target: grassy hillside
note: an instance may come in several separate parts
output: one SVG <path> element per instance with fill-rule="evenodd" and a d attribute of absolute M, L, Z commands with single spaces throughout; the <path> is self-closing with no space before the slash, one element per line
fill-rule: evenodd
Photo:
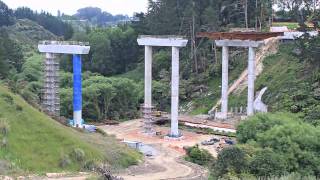
<path fill-rule="evenodd" d="M 35 22 L 27 19 L 19 19 L 14 25 L 10 26 L 7 28 L 9 33 L 10 38 L 15 41 L 19 43 L 18 44 L 22 45 L 22 47 L 25 53 L 26 52 L 33 51 L 37 46 L 38 42 L 44 40 L 57 40 L 57 36 L 56 36 Z"/>
<path fill-rule="evenodd" d="M 310 63 L 301 61 L 294 53 L 295 51 L 295 44 L 285 44 L 280 47 L 278 54 L 267 57 L 264 61 L 264 71 L 256 80 L 255 90 L 258 91 L 264 87 L 268 87 L 268 89 L 263 97 L 263 101 L 269 106 L 269 110 L 273 112 L 280 111 L 286 111 L 294 113 L 299 113 L 301 117 L 312 124 L 317 125 L 317 121 L 320 121 L 320 94 L 319 96 L 320 88 L 320 73 L 316 66 L 309 65 Z M 232 95 L 229 102 L 229 107 L 241 106 L 245 106 L 247 99 L 247 89 L 242 92 L 240 96 Z"/>
<path fill-rule="evenodd" d="M 106 162 L 115 168 L 124 167 L 136 163 L 140 156 L 139 154 L 118 143 L 112 137 L 102 137 L 102 135 L 81 133 L 70 128 L 63 126 L 27 104 L 22 98 L 9 92 L 6 88 L 0 85 L 0 128 L 1 132 L 0 139 L 1 140 L 0 155 L 0 174 L 13 173 L 20 169 L 18 172 L 41 173 L 47 172 L 74 171 L 78 171 L 82 169 L 86 166 L 101 162 Z M 7 164 L 10 162 L 7 166 L 1 164 Z"/>

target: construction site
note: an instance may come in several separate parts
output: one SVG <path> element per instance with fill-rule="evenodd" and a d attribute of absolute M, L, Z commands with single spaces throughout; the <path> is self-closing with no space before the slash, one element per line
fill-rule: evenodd
<path fill-rule="evenodd" d="M 269 1 L 261 0 L 138 0 L 133 2 L 129 0 L 87 1 L 83 0 L 41 3 L 31 0 L 26 4 L 17 0 L 0 0 L 0 179 L 97 180 L 197 180 L 230 179 L 306 179 L 315 180 L 320 178 L 320 143 L 317 139 L 320 135 L 320 36 L 320 0 L 309 0 L 301 2 L 297 0 Z"/>
<path fill-rule="evenodd" d="M 117 140 L 144 154 L 144 162 L 117 174 L 121 177 L 130 180 L 147 179 L 151 180 L 164 179 L 208 179 L 208 171 L 202 167 L 183 160 L 188 147 L 197 146 L 208 151 L 215 158 L 222 149 L 236 144 L 235 135 L 237 125 L 248 117 L 260 112 L 268 112 L 268 107 L 262 101 L 262 96 L 268 88 L 266 87 L 255 93 L 255 79 L 263 70 L 263 61 L 266 56 L 277 52 L 279 43 L 286 37 L 283 32 L 262 33 L 258 32 L 238 32 L 220 33 L 215 32 L 211 33 L 198 33 L 197 37 L 213 40 L 218 47 L 222 47 L 222 74 L 221 97 L 207 114 L 194 116 L 179 114 L 179 49 L 185 47 L 188 41 L 182 37 L 176 36 L 139 36 L 138 45 L 145 46 L 144 101 L 140 108 L 142 118 L 120 123 L 110 123 L 106 125 L 100 125 L 96 128 L 101 129 L 108 134 L 116 136 Z M 59 65 L 53 53 L 82 54 L 88 53 L 89 47 L 79 44 L 50 42 L 39 45 L 39 50 L 46 53 L 45 70 L 45 80 L 43 102 L 43 107 L 50 115 L 59 116 L 58 71 Z M 161 112 L 154 107 L 152 101 L 152 72 L 153 46 L 159 46 L 172 48 L 171 112 Z M 229 47 L 243 48 L 248 49 L 248 66 L 234 82 L 230 83 L 228 79 L 228 69 Z M 87 128 L 81 117 L 81 58 L 74 57 L 74 78 L 79 80 L 74 82 L 74 122 L 72 126 L 80 128 Z M 230 94 L 241 92 L 248 88 L 247 107 L 228 107 L 228 98 Z"/>
<path fill-rule="evenodd" d="M 145 46 L 145 91 L 144 91 L 145 103 L 141 107 L 141 119 L 132 120 L 118 124 L 103 125 L 97 126 L 107 133 L 114 136 L 121 142 L 139 151 L 145 155 L 144 163 L 131 167 L 124 172 L 119 172 L 119 176 L 129 180 L 135 180 L 148 178 L 149 180 L 166 179 L 183 179 L 187 180 L 196 179 L 208 179 L 208 174 L 207 170 L 200 166 L 185 161 L 186 148 L 197 145 L 201 148 L 205 149 L 213 155 L 211 156 L 217 157 L 219 151 L 226 147 L 236 144 L 234 136 L 236 132 L 236 127 L 238 123 L 258 112 L 267 112 L 267 107 L 262 101 L 262 95 L 267 89 L 267 87 L 258 92 L 254 92 L 254 83 L 255 79 L 263 70 L 263 61 L 264 57 L 276 52 L 280 39 L 284 34 L 280 32 L 270 33 L 244 32 L 232 32 L 228 33 L 198 33 L 198 38 L 208 38 L 214 41 L 218 47 L 222 47 L 222 83 L 221 98 L 213 108 L 205 115 L 194 116 L 179 114 L 179 49 L 185 47 L 188 41 L 182 37 L 174 36 L 141 36 L 137 39 L 139 45 Z M 53 53 L 64 53 L 79 54 L 88 53 L 88 47 L 76 44 L 51 42 L 39 44 L 39 50 L 46 53 L 45 70 L 44 100 L 43 104 L 45 110 L 54 116 L 59 116 L 58 72 L 58 64 L 55 60 Z M 152 103 L 152 46 L 160 46 L 172 48 L 171 112 L 162 112 L 157 110 Z M 240 75 L 236 81 L 229 83 L 228 78 L 228 69 L 229 47 L 249 48 L 248 67 Z M 74 83 L 74 127 L 87 128 L 81 117 L 81 81 L 81 59 L 74 56 L 74 78 L 79 80 Z M 248 96 L 247 107 L 238 107 L 228 108 L 228 95 L 244 90 L 248 86 Z M 69 49 L 68 53 L 64 49 Z"/>

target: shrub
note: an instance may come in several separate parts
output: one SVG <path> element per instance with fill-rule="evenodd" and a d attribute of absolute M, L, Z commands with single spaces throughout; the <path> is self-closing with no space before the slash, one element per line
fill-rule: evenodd
<path fill-rule="evenodd" d="M 7 103 L 11 105 L 15 104 L 14 103 L 14 100 L 12 96 L 8 94 L 1 94 L 1 98 Z"/>
<path fill-rule="evenodd" d="M 213 156 L 206 150 L 202 149 L 199 148 L 197 144 L 196 146 L 192 147 L 186 149 L 187 153 L 187 155 L 186 160 L 187 160 L 200 165 L 211 166 L 212 163 L 213 165 L 214 160 Z"/>
<path fill-rule="evenodd" d="M 7 136 L 7 135 L 9 131 L 9 125 L 6 119 L 1 119 L 0 117 L 0 132 L 3 136 Z"/>
<path fill-rule="evenodd" d="M 6 137 L 3 137 L 1 143 L 1 148 L 6 148 L 8 145 L 8 141 Z"/>
<path fill-rule="evenodd" d="M 75 160 L 79 162 L 81 162 L 85 160 L 85 153 L 82 149 L 78 148 L 75 148 L 71 153 L 71 157 Z"/>
<path fill-rule="evenodd" d="M 238 142 L 242 143 L 246 143 L 250 140 L 256 140 L 258 134 L 266 131 L 274 127 L 275 126 L 285 124 L 292 121 L 298 121 L 296 117 L 289 115 L 285 113 L 278 113 L 274 114 L 259 114 L 255 116 L 251 117 L 246 121 L 241 122 L 237 128 L 237 138 Z"/>
<path fill-rule="evenodd" d="M 316 126 L 320 125 L 320 105 L 318 105 L 313 107 L 312 107 L 308 109 L 305 117 L 304 120 L 306 122 Z"/>
<path fill-rule="evenodd" d="M 99 167 L 99 166 L 96 161 L 92 160 L 89 160 L 85 162 L 83 166 L 84 169 L 91 171 L 93 171 Z"/>
<path fill-rule="evenodd" d="M 39 99 L 37 94 L 35 94 L 27 89 L 23 89 L 21 93 L 21 95 L 23 98 L 25 100 L 30 104 L 33 106 L 35 106 L 39 103 Z"/>
<path fill-rule="evenodd" d="M 0 175 L 1 175 L 8 173 L 12 168 L 12 167 L 11 163 L 5 160 L 0 160 Z M 1 176 L 0 177 L 1 179 Z"/>
<path fill-rule="evenodd" d="M 103 136 L 107 136 L 107 133 L 103 130 L 99 128 L 98 129 L 97 127 L 96 132 L 102 135 Z"/>
<path fill-rule="evenodd" d="M 16 105 L 16 110 L 20 112 L 23 111 L 23 107 L 19 105 Z"/>
<path fill-rule="evenodd" d="M 62 168 L 64 168 L 70 165 L 72 162 L 69 156 L 65 154 L 63 154 L 60 160 L 60 162 L 59 166 Z"/>
<path fill-rule="evenodd" d="M 251 154 L 252 160 L 249 164 L 251 173 L 253 173 L 257 176 L 263 176 L 280 175 L 286 171 L 289 173 L 299 173 L 304 176 L 320 176 L 320 158 L 319 153 L 320 144 L 318 140 L 320 136 L 320 130 L 316 127 L 301 121 L 291 114 L 279 113 L 273 114 L 257 115 L 244 122 L 239 126 L 237 134 L 240 143 L 245 142 L 246 146 L 250 144 L 257 148 L 268 149 L 270 150 L 264 150 L 256 151 Z M 229 166 L 226 166 L 230 163 L 228 159 L 222 159 L 228 162 L 228 164 L 223 166 L 219 169 L 226 170 L 221 172 L 223 174 L 229 172 Z M 224 150 L 219 155 L 217 164 L 221 162 L 223 165 L 223 161 L 219 157 L 226 151 Z M 233 157 L 240 160 L 243 157 Z"/>
<path fill-rule="evenodd" d="M 250 172 L 258 177 L 264 177 L 269 178 L 273 176 L 279 176 L 284 174 L 285 172 L 285 165 L 284 158 L 280 155 L 276 153 L 275 153 L 270 149 L 263 149 L 255 153 L 255 154 L 249 166 Z"/>
<path fill-rule="evenodd" d="M 217 176 L 221 176 L 228 173 L 233 172 L 237 174 L 239 174 L 247 169 L 248 164 L 245 158 L 246 155 L 244 151 L 240 148 L 236 146 L 232 146 L 224 149 L 220 152 L 218 156 L 217 161 L 214 168 L 215 168 L 215 172 Z"/>

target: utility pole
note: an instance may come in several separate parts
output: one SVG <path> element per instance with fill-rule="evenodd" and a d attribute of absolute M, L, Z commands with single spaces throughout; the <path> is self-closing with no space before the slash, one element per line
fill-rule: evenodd
<path fill-rule="evenodd" d="M 192 59 L 194 60 L 195 66 L 195 70 L 198 75 L 198 67 L 197 54 L 197 50 L 195 36 L 195 3 L 196 2 L 192 1 L 192 15 L 191 32 L 191 43 Z"/>
<path fill-rule="evenodd" d="M 246 28 L 248 28 L 248 0 L 245 0 L 245 20 Z"/>
<path fill-rule="evenodd" d="M 257 32 L 258 30 L 258 13 L 257 15 L 258 11 L 257 13 L 258 5 L 258 0 L 256 0 L 256 4 L 255 8 L 256 6 L 255 11 L 256 11 L 255 14 L 255 28 Z"/>

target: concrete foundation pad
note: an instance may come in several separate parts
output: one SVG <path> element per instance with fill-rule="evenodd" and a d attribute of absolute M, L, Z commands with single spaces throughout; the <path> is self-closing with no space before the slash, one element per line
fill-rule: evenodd
<path fill-rule="evenodd" d="M 139 132 L 143 135 L 149 137 L 155 137 L 156 136 L 156 132 L 154 131 L 150 132 L 146 132 L 142 131 L 144 132 Z"/>
<path fill-rule="evenodd" d="M 177 137 L 165 136 L 164 139 L 170 141 L 181 141 L 185 139 L 185 137 L 183 136 Z"/>

